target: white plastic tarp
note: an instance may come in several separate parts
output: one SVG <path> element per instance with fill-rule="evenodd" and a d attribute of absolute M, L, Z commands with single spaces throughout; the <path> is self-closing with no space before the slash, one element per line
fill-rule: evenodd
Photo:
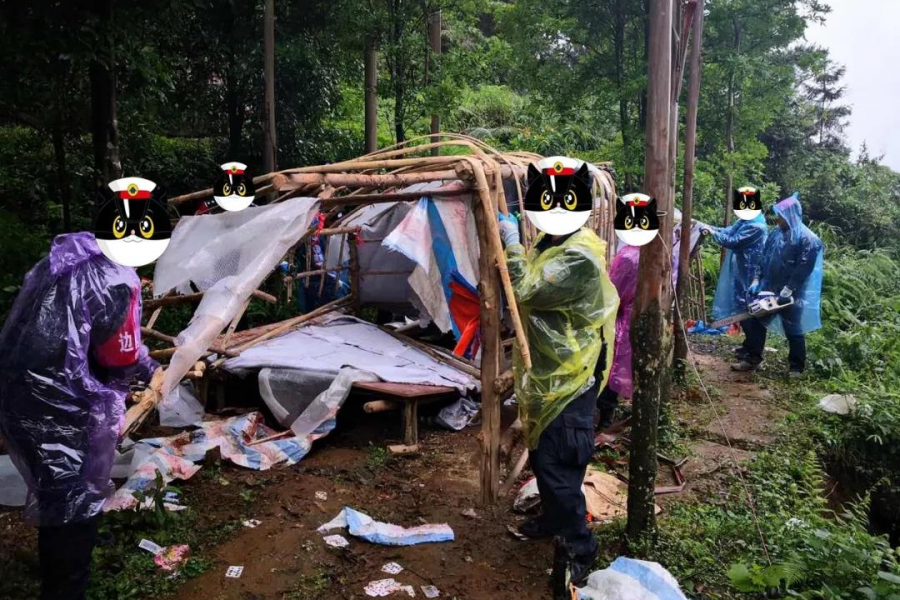
<path fill-rule="evenodd" d="M 189 294 L 191 282 L 205 294 L 188 327 L 176 337 L 177 349 L 170 362 L 163 385 L 163 395 L 167 396 L 237 313 L 241 306 L 281 260 L 290 247 L 308 230 L 318 205 L 318 200 L 313 198 L 296 198 L 277 204 L 221 214 L 183 217 L 175 229 L 169 247 L 156 264 L 154 292 L 158 297 L 172 289 Z"/>
<path fill-rule="evenodd" d="M 372 324 L 349 316 L 335 317 L 320 325 L 309 325 L 283 336 L 272 339 L 242 352 L 240 356 L 228 359 L 222 365 L 225 370 L 240 373 L 252 369 L 268 368 L 279 369 L 295 369 L 336 375 L 344 367 L 351 367 L 374 374 L 382 380 L 391 382 L 449 386 L 457 388 L 462 394 L 471 389 L 480 389 L 478 380 L 433 358 L 424 352 L 406 344 Z"/>

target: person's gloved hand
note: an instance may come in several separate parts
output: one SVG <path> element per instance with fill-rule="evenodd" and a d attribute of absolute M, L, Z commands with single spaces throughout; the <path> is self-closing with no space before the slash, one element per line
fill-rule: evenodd
<path fill-rule="evenodd" d="M 787 304 L 791 302 L 793 291 L 789 287 L 785 286 L 781 291 L 777 303 L 781 305 Z"/>
<path fill-rule="evenodd" d="M 504 246 L 507 247 L 521 243 L 520 239 L 519 226 L 518 221 L 515 216 L 498 213 L 498 217 L 500 233 Z"/>
<path fill-rule="evenodd" d="M 760 283 L 759 279 L 753 279 L 748 289 L 749 294 L 753 295 L 757 295 L 760 290 Z"/>

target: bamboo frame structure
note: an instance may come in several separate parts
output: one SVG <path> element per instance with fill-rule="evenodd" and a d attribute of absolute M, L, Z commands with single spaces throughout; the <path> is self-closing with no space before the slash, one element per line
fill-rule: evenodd
<path fill-rule="evenodd" d="M 246 306 L 213 343 L 208 352 L 219 356 L 205 373 L 204 385 L 225 359 L 337 310 L 361 310 L 360 284 L 364 277 L 395 272 L 360 271 L 356 245 L 360 229 L 341 225 L 358 208 L 377 203 L 418 200 L 422 197 L 471 197 L 480 252 L 479 296 L 481 305 L 482 353 L 480 369 L 393 331 L 393 335 L 441 360 L 480 378 L 482 391 L 482 500 L 486 505 L 495 502 L 499 491 L 501 394 L 496 393 L 496 380 L 501 376 L 504 348 L 500 342 L 501 318 L 501 288 L 508 308 L 517 346 L 528 369 L 531 363 L 527 341 L 512 286 L 499 233 L 497 213 L 509 213 L 503 182 L 513 181 L 520 208 L 528 164 L 542 159 L 539 155 L 518 152 L 501 153 L 477 139 L 457 134 L 442 133 L 424 136 L 347 161 L 332 164 L 288 169 L 254 178 L 260 192 L 272 195 L 271 204 L 297 197 L 317 197 L 325 217 L 324 227 L 312 227 L 299 237 L 286 257 L 291 270 L 299 271 L 273 278 L 281 290 L 297 281 L 319 276 L 321 297 L 326 273 L 348 271 L 350 294 L 297 317 L 243 331 L 238 326 Z M 346 235 L 350 258 L 348 266 L 314 268 L 308 258 L 305 265 L 294 265 L 294 252 L 299 246 L 321 236 Z M 589 223 L 605 241 L 613 241 L 612 224 L 616 200 L 614 175 L 609 165 L 598 165 L 600 182 L 595 176 L 596 208 Z M 183 206 L 213 196 L 212 188 L 169 199 L 171 206 Z M 188 296 L 175 296 L 146 302 L 155 309 L 187 301 Z M 406 186 L 427 182 L 441 182 L 437 189 L 420 192 L 405 191 Z M 524 244 L 529 247 L 535 232 L 526 218 L 522 220 Z M 162 359 L 170 357 L 175 349 L 154 350 L 153 356 Z M 153 331 L 154 337 L 173 343 L 175 338 Z M 258 295 L 268 300 L 275 297 L 261 290 Z M 277 302 L 289 298 L 286 291 Z"/>

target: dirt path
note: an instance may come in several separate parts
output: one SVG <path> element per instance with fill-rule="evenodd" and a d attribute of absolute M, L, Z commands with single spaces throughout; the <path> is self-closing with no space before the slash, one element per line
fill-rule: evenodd
<path fill-rule="evenodd" d="M 670 497 L 676 501 L 700 500 L 718 493 L 720 481 L 732 468 L 732 454 L 739 464 L 752 458 L 754 454 L 775 439 L 777 426 L 785 414 L 784 410 L 775 405 L 773 395 L 754 374 L 731 372 L 729 362 L 716 354 L 696 351 L 692 357 L 712 400 L 713 407 L 699 389 L 673 400 L 673 412 L 688 436 L 689 462 L 682 468 L 688 484 L 681 495 Z"/>

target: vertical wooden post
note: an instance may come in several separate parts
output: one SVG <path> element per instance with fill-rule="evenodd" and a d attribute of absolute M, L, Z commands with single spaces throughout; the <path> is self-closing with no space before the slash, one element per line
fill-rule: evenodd
<path fill-rule="evenodd" d="M 659 211 L 665 211 L 658 238 L 641 249 L 640 262 L 631 333 L 635 387 L 633 406 L 626 535 L 634 542 L 655 531 L 654 498 L 657 461 L 656 456 L 661 385 L 666 362 L 663 352 L 667 346 L 666 315 L 670 309 L 671 263 L 666 247 L 672 238 L 673 208 L 670 184 L 670 148 L 669 144 L 672 83 L 672 38 L 673 0 L 650 0 L 650 32 L 649 39 L 647 116 L 644 183 L 647 193 L 656 198 Z"/>
<path fill-rule="evenodd" d="M 350 286 L 352 302 L 352 308 L 355 315 L 360 316 L 361 301 L 359 279 L 359 256 L 357 244 L 359 233 L 347 235 L 347 240 L 349 251 L 349 264 Z"/>
<path fill-rule="evenodd" d="M 690 250 L 693 187 L 698 109 L 700 89 L 702 60 L 702 42 L 704 19 L 705 0 L 698 0 L 692 37 L 692 45 L 690 65 L 690 80 L 688 94 L 688 106 L 685 141 L 682 216 L 682 230 L 679 251 L 679 268 L 676 298 L 679 309 L 675 316 L 675 330 L 674 364 L 677 376 L 683 376 L 687 351 L 687 342 L 683 328 L 683 317 L 687 316 L 691 259 Z"/>
<path fill-rule="evenodd" d="M 377 150 L 377 52 L 374 40 L 369 40 L 366 45 L 364 58 L 365 62 L 365 153 L 371 153 Z"/>
<path fill-rule="evenodd" d="M 267 173 L 275 171 L 277 167 L 276 150 L 274 75 L 274 23 L 275 19 L 274 10 L 274 0 L 266 0 L 264 22 L 264 77 L 265 81 L 264 102 L 264 169 Z"/>
<path fill-rule="evenodd" d="M 442 13 L 440 7 L 429 16 L 428 29 L 431 63 L 431 72 L 434 72 L 434 65 L 441 54 Z M 436 134 L 440 133 L 440 115 L 436 112 L 431 114 L 431 125 L 430 130 L 433 135 L 432 142 L 438 142 L 439 138 Z M 436 147 L 431 149 L 432 156 L 437 156 L 440 149 Z"/>
<path fill-rule="evenodd" d="M 90 62 L 89 73 L 91 93 L 91 124 L 94 155 L 95 183 L 97 187 L 105 186 L 109 181 L 121 177 L 122 172 L 119 154 L 117 117 L 116 112 L 116 88 L 115 51 L 112 45 L 114 22 L 114 9 L 112 0 L 93 0 L 91 4 L 92 15 L 99 21 L 101 39 L 108 40 L 108 44 L 98 49 L 96 58 Z"/>
<path fill-rule="evenodd" d="M 479 266 L 480 278 L 478 285 L 480 305 L 481 354 L 482 432 L 481 488 L 482 504 L 493 505 L 498 497 L 499 486 L 500 399 L 494 388 L 494 382 L 500 372 L 500 328 L 498 272 L 491 250 L 489 239 L 490 230 L 484 220 L 491 218 L 496 218 L 495 214 L 485 214 L 483 202 L 473 201 L 475 219 L 480 248 Z"/>

